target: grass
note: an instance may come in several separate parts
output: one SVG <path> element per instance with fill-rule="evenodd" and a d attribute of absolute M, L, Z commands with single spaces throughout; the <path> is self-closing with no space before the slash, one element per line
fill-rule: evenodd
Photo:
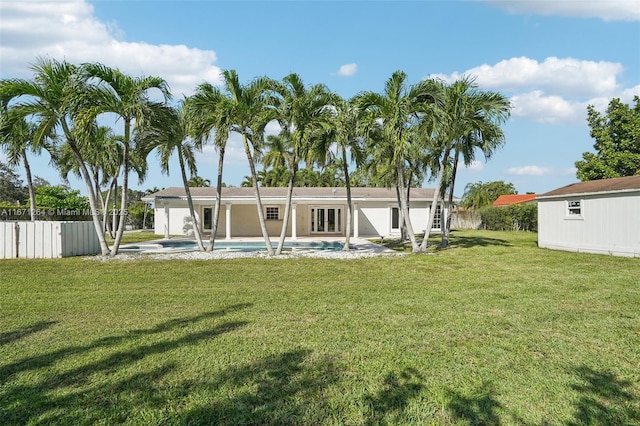
<path fill-rule="evenodd" d="M 149 241 L 162 239 L 164 237 L 161 235 L 157 235 L 151 231 L 144 231 L 137 230 L 133 231 L 125 231 L 122 238 L 121 245 L 128 244 Z M 108 245 L 110 246 L 114 243 L 114 239 L 107 234 L 105 237 Z"/>
<path fill-rule="evenodd" d="M 101 261 L 78 258 L 55 260 L 0 260 L 0 424 L 300 424 L 353 425 L 408 424 L 626 425 L 640 423 L 640 260 L 537 249 L 534 234 L 467 231 L 452 233 L 452 247 L 429 255 L 351 260 L 301 259 L 240 259 L 197 261 Z"/>

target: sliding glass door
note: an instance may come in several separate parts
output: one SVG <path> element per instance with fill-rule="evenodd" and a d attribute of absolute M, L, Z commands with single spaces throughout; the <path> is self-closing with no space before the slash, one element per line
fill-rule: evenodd
<path fill-rule="evenodd" d="M 342 233 L 342 224 L 343 212 L 341 207 L 315 206 L 310 209 L 311 223 L 311 233 Z"/>

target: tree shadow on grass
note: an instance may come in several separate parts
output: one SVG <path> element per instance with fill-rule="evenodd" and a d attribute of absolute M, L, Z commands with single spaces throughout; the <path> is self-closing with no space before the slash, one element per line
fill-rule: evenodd
<path fill-rule="evenodd" d="M 365 425 L 369 426 L 391 424 L 398 424 L 402 422 L 402 417 L 411 399 L 415 398 L 425 388 L 422 383 L 423 379 L 417 371 L 413 369 L 406 369 L 399 374 L 393 373 L 387 374 L 384 381 L 383 388 L 374 395 L 367 395 L 364 403 L 372 409 L 366 416 Z"/>
<path fill-rule="evenodd" d="M 0 346 L 19 340 L 28 336 L 44 330 L 48 328 L 57 323 L 56 321 L 42 321 L 27 327 L 9 332 L 0 333 Z"/>
<path fill-rule="evenodd" d="M 458 236 L 454 234 L 456 233 L 452 233 L 450 239 L 450 243 L 449 248 L 468 248 L 477 247 L 500 246 L 511 246 L 513 245 L 506 240 L 496 238 L 492 238 L 477 236 L 478 237 Z"/>
<path fill-rule="evenodd" d="M 343 423 L 346 417 L 344 411 L 351 402 L 366 407 L 363 424 L 368 425 L 402 424 L 404 415 L 410 400 L 418 395 L 424 388 L 418 373 L 411 368 L 399 373 L 390 373 L 386 376 L 381 391 L 365 395 L 361 401 L 329 401 L 330 395 L 335 395 L 335 387 L 340 385 L 344 372 L 330 356 L 319 357 L 309 350 L 298 349 L 280 354 L 269 356 L 245 366 L 228 369 L 206 386 L 226 395 L 208 405 L 195 408 L 178 417 L 174 423 L 194 425 L 236 425 L 240 424 L 261 425 L 312 425 L 330 422 Z"/>
<path fill-rule="evenodd" d="M 53 364 L 59 360 L 72 355 L 76 355 L 96 349 L 101 348 L 106 348 L 129 341 L 134 341 L 140 337 L 153 335 L 186 327 L 190 324 L 193 324 L 203 320 L 221 317 L 229 313 L 249 307 L 252 304 L 236 304 L 217 311 L 209 312 L 194 316 L 183 318 L 169 320 L 148 329 L 133 330 L 126 333 L 114 336 L 110 336 L 98 339 L 86 345 L 69 346 L 55 351 L 35 356 L 22 359 L 0 367 L 0 383 L 5 382 L 10 378 L 10 376 L 17 373 L 49 366 Z"/>
<path fill-rule="evenodd" d="M 244 366 L 233 367 L 223 372 L 206 385 L 213 390 L 222 390 L 223 398 L 219 397 L 212 403 L 192 409 L 180 415 L 176 423 L 194 425 L 232 425 L 245 424 L 258 425 L 319 424 L 332 412 L 324 396 L 325 390 L 339 380 L 340 374 L 335 362 L 329 357 L 314 357 L 312 351 L 299 349 L 269 356 Z"/>
<path fill-rule="evenodd" d="M 479 425 L 496 426 L 501 424 L 499 416 L 495 411 L 503 406 L 500 403 L 496 398 L 497 393 L 491 383 L 484 382 L 472 395 L 466 395 L 454 390 L 447 390 L 447 396 L 449 400 L 447 405 L 447 409 L 452 417 L 457 420 L 462 420 L 471 425 Z"/>
<path fill-rule="evenodd" d="M 586 425 L 623 425 L 640 424 L 640 399 L 632 394 L 632 382 L 618 379 L 614 373 L 607 371 L 597 371 L 585 366 L 580 366 L 574 370 L 582 383 L 573 385 L 572 388 L 580 393 L 580 397 L 576 405 L 575 420 L 568 423 L 569 426 Z"/>
<path fill-rule="evenodd" d="M 204 330 L 180 335 L 180 330 L 200 321 L 218 317 L 251 305 L 244 304 L 232 306 L 222 310 L 168 321 L 149 329 L 136 330 L 126 334 L 99 339 L 87 345 L 68 347 L 49 353 L 24 359 L 0 368 L 0 416 L 3 424 L 51 423 L 56 424 L 90 424 L 108 419 L 107 423 L 119 423 L 126 420 L 117 416 L 130 415 L 139 407 L 160 406 L 168 401 L 160 392 L 154 392 L 162 378 L 177 367 L 174 363 L 165 363 L 148 371 L 127 374 L 127 368 L 144 358 L 162 354 L 185 346 L 194 345 L 247 325 L 245 321 L 223 322 Z M 95 349 L 99 350 L 89 357 L 90 361 L 64 371 L 57 371 L 54 364 L 67 358 L 86 354 Z M 19 378 L 11 381 L 7 380 L 18 374 L 41 368 L 50 370 L 37 372 L 41 380 L 24 385 Z M 100 377 L 115 377 L 126 376 L 121 380 L 109 380 L 101 379 L 101 383 L 95 383 L 96 374 Z M 156 335 L 168 331 L 180 337 L 174 338 Z M 141 344 L 139 338 L 149 335 L 151 343 Z M 117 350 L 106 356 L 101 356 L 102 351 L 108 352 Z M 116 350 L 120 347 L 130 347 L 130 349 Z"/>

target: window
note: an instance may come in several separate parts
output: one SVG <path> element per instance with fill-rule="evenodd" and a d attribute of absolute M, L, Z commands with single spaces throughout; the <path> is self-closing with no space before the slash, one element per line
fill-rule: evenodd
<path fill-rule="evenodd" d="M 279 207 L 266 207 L 266 220 L 278 220 L 279 218 Z"/>
<path fill-rule="evenodd" d="M 436 208 L 436 210 L 432 227 L 432 229 L 441 229 L 442 210 L 440 204 L 438 204 Z"/>
<path fill-rule="evenodd" d="M 204 224 L 203 228 L 206 230 L 211 230 L 212 228 L 212 208 L 204 208 L 204 212 L 203 216 L 204 216 L 203 220 Z"/>
<path fill-rule="evenodd" d="M 570 217 L 581 217 L 581 201 L 579 200 L 575 200 L 571 201 L 568 201 L 567 204 L 568 208 L 567 211 L 567 215 Z"/>
<path fill-rule="evenodd" d="M 400 221 L 399 208 L 397 207 L 392 207 L 391 212 L 391 228 L 392 230 L 396 230 L 400 228 Z"/>

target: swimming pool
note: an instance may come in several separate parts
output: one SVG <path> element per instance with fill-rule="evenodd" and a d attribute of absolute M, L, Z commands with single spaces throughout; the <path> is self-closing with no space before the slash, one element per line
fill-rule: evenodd
<path fill-rule="evenodd" d="M 198 251 L 197 243 L 192 240 L 162 240 L 162 241 L 123 245 L 118 251 L 128 253 L 156 253 Z M 285 242 L 283 250 L 287 251 L 304 250 L 327 250 L 331 251 L 342 250 L 344 243 L 337 241 L 307 241 L 303 242 L 295 241 Z M 266 250 L 266 244 L 262 241 L 216 241 L 214 245 L 214 251 L 223 251 L 250 252 Z M 277 243 L 272 242 L 272 248 L 277 249 Z M 203 241 L 204 246 L 208 247 L 208 241 Z"/>

